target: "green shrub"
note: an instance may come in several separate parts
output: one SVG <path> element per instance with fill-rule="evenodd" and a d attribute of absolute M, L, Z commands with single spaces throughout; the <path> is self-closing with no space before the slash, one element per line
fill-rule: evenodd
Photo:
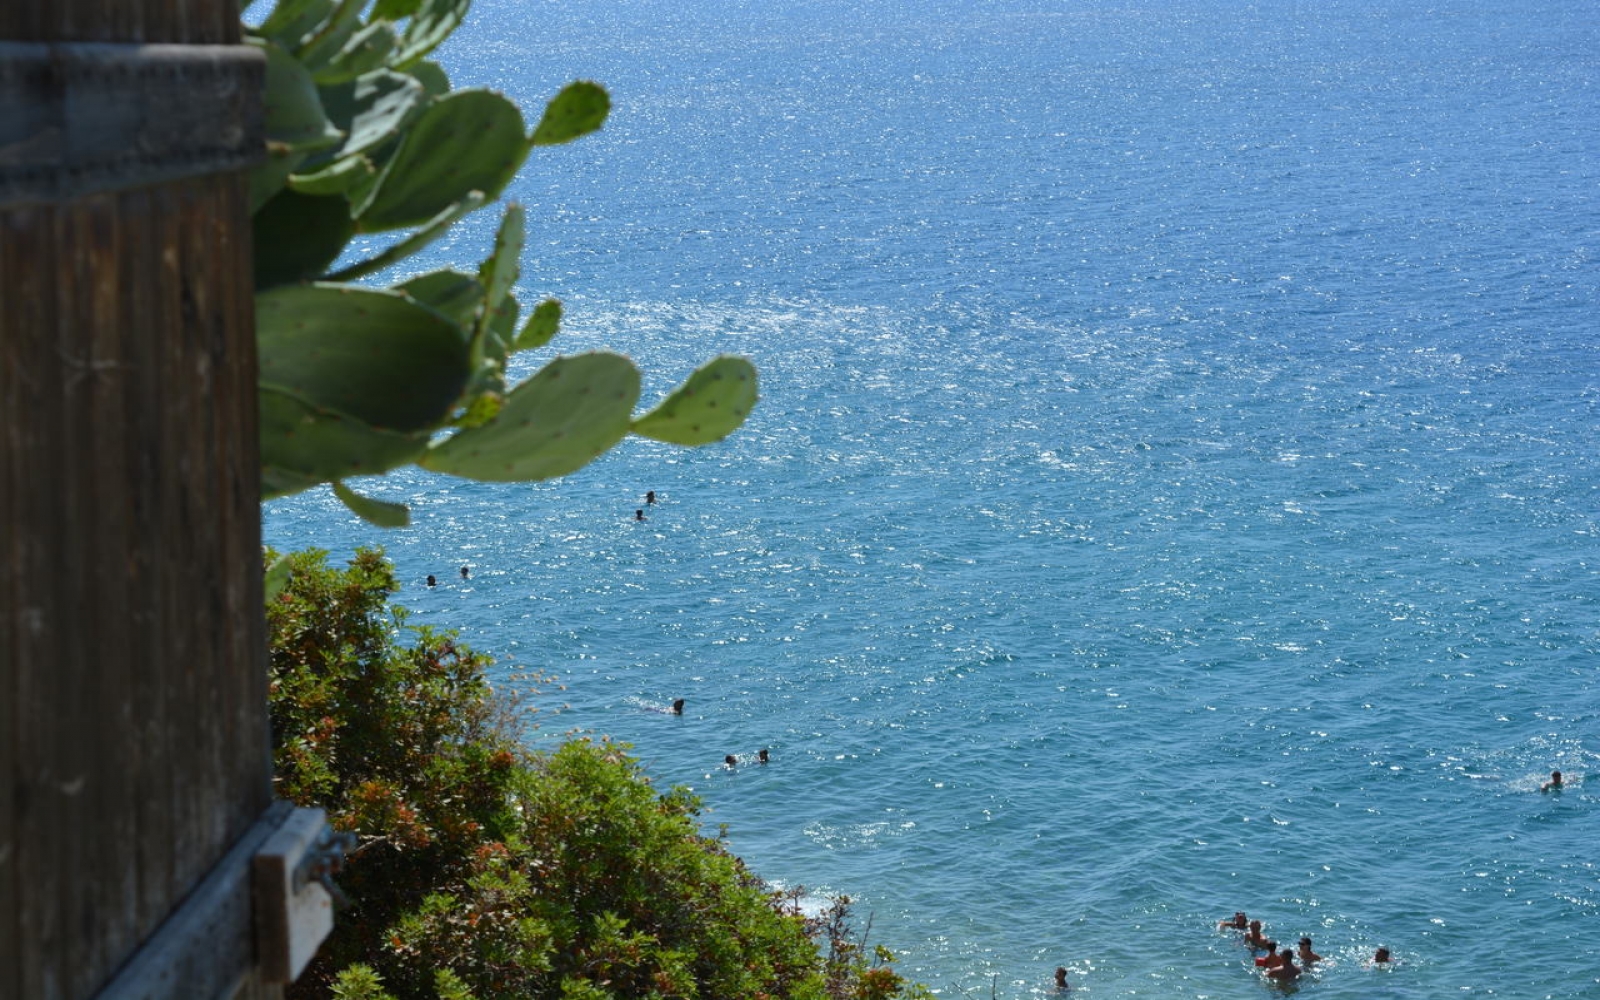
<path fill-rule="evenodd" d="M 397 587 L 391 567 L 377 551 L 361 550 L 346 570 L 329 569 L 322 551 L 290 555 L 290 580 L 269 602 L 272 713 L 279 794 L 298 803 L 325 807 L 336 827 L 356 832 L 361 843 L 338 879 L 354 901 L 290 996 L 351 1000 L 458 1000 L 662 998 L 785 998 L 875 1000 L 926 995 L 893 972 L 880 948 L 869 962 L 864 944 L 851 936 L 845 899 L 820 918 L 806 920 L 788 897 L 774 894 L 717 841 L 698 832 L 699 801 L 682 788 L 659 795 L 623 746 L 575 739 L 549 753 L 532 754 L 515 739 L 516 714 L 486 682 L 487 660 L 446 634 L 405 625 L 405 610 L 387 604 Z"/>

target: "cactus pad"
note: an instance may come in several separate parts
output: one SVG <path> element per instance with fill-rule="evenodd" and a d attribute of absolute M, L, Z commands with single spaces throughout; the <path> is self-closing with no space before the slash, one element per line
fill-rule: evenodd
<path fill-rule="evenodd" d="M 611 353 L 596 352 L 555 359 L 508 395 L 497 417 L 480 427 L 465 429 L 430 449 L 417 463 L 430 470 L 490 481 L 531 481 L 552 478 L 577 470 L 619 441 L 627 432 L 629 419 L 639 391 L 639 372 L 627 358 Z"/>
<path fill-rule="evenodd" d="M 339 480 L 332 483 L 333 491 L 346 507 L 363 519 L 380 527 L 399 528 L 408 526 L 410 522 L 408 507 L 403 504 L 381 501 L 356 493 Z"/>
<path fill-rule="evenodd" d="M 490 199 L 497 197 L 519 168 L 526 154 L 522 115 L 505 97 L 485 90 L 457 91 L 433 103 L 410 125 L 402 145 L 385 167 L 371 202 L 359 210 L 358 225 L 361 231 L 370 232 L 421 224 L 477 189 Z"/>
<path fill-rule="evenodd" d="M 608 93 L 597 84 L 586 81 L 577 81 L 566 86 L 548 104 L 540 122 L 530 140 L 531 145 L 551 145 L 564 143 L 599 129 L 609 113 L 610 103 Z"/>
<path fill-rule="evenodd" d="M 407 433 L 428 430 L 445 423 L 470 374 L 466 346 L 454 322 L 398 292 L 331 285 L 283 286 L 256 296 L 261 387 L 282 389 L 322 409 L 336 411 L 381 429 Z"/>
<path fill-rule="evenodd" d="M 558 331 L 562 310 L 561 302 L 554 299 L 548 299 L 541 302 L 533 311 L 527 323 L 517 337 L 512 350 L 519 351 L 541 347 L 548 343 Z"/>
<path fill-rule="evenodd" d="M 315 484 L 356 475 L 378 474 L 413 461 L 426 449 L 426 434 L 405 435 L 379 430 L 360 421 L 319 408 L 280 390 L 263 387 L 259 395 L 262 468 L 274 471 L 263 476 L 263 500 L 291 493 Z"/>
<path fill-rule="evenodd" d="M 277 286 L 318 278 L 339 254 L 353 233 L 354 225 L 350 219 L 346 200 L 339 196 L 313 196 L 286 188 L 255 213 L 252 226 L 255 284 L 258 292 Z"/>
<path fill-rule="evenodd" d="M 696 370 L 687 381 L 632 426 L 633 433 L 664 442 L 683 445 L 698 445 L 718 441 L 740 426 L 758 400 L 758 379 L 753 365 L 745 358 L 724 354 Z"/>

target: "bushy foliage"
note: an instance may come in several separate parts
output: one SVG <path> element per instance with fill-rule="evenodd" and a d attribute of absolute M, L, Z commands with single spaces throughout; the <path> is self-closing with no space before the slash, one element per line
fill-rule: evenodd
<path fill-rule="evenodd" d="M 447 634 L 406 626 L 404 611 L 387 603 L 398 584 L 380 552 L 361 550 L 345 570 L 329 569 L 322 551 L 291 555 L 289 583 L 269 601 L 272 707 L 279 793 L 299 803 L 326 807 L 335 826 L 357 833 L 361 844 L 338 879 L 355 901 L 290 996 L 368 1000 L 459 1000 L 659 998 L 794 998 L 798 1000 L 871 1000 L 923 996 L 849 933 L 847 900 L 816 919 L 802 916 L 791 897 L 774 894 L 716 840 L 699 833 L 699 802 L 682 788 L 659 794 L 623 747 L 602 741 L 570 740 L 549 753 L 531 754 L 513 735 L 514 716 L 486 681 L 488 661 Z"/>

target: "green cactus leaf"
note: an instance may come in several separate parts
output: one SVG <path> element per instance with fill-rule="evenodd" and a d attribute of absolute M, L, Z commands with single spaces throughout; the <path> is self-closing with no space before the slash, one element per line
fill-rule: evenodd
<path fill-rule="evenodd" d="M 341 157 L 368 152 L 396 136 L 412 117 L 421 112 L 429 99 L 421 84 L 410 75 L 386 70 L 374 70 L 349 81 L 321 87 L 321 98 L 330 120 L 348 134 L 337 155 Z"/>
<path fill-rule="evenodd" d="M 380 527 L 391 528 L 403 528 L 410 524 L 409 508 L 403 504 L 381 501 L 355 493 L 342 482 L 335 480 L 332 484 L 334 494 L 354 513 L 366 521 Z"/>
<path fill-rule="evenodd" d="M 510 345 L 513 341 L 517 322 L 520 312 L 520 305 L 514 296 L 508 295 L 501 300 L 500 305 L 491 313 L 487 336 L 485 340 L 485 357 L 493 361 L 496 367 L 503 370 L 511 352 Z"/>
<path fill-rule="evenodd" d="M 324 284 L 284 286 L 256 295 L 257 333 L 260 357 L 259 384 L 289 392 L 320 408 L 348 416 L 382 430 L 404 433 L 425 432 L 446 422 L 471 373 L 466 346 L 455 323 L 412 299 L 394 291 Z"/>
<path fill-rule="evenodd" d="M 267 464 L 263 457 L 260 499 L 267 500 L 288 496 L 314 487 L 327 480 L 321 478 L 288 471 Z"/>
<path fill-rule="evenodd" d="M 413 15 L 420 4 L 420 0 L 378 0 L 371 15 L 375 19 L 398 20 Z"/>
<path fill-rule="evenodd" d="M 472 347 L 472 359 L 475 365 L 487 355 L 485 344 L 491 327 L 497 323 L 497 316 L 504 316 L 501 308 L 519 275 L 519 260 L 524 241 L 525 214 L 520 205 L 512 204 L 507 206 L 496 236 L 494 251 L 480 266 L 478 278 L 485 291 L 483 307 L 477 320 Z M 500 361 L 504 362 L 503 337 L 499 354 Z"/>
<path fill-rule="evenodd" d="M 404 69 L 425 57 L 446 40 L 464 19 L 471 0 L 422 0 L 412 10 L 400 49 L 391 62 L 395 69 Z"/>
<path fill-rule="evenodd" d="M 267 144 L 267 158 L 252 169 L 250 179 L 252 212 L 268 201 L 284 187 L 289 176 L 312 151 L 337 145 L 344 138 L 324 112 L 315 83 L 298 61 L 281 47 L 269 41 L 258 42 L 267 56 L 264 121 Z"/>
<path fill-rule="evenodd" d="M 747 359 L 730 355 L 722 355 L 693 372 L 687 381 L 632 426 L 632 433 L 673 444 L 698 445 L 718 441 L 739 427 L 753 408 L 758 398 L 757 372 Z"/>
<path fill-rule="evenodd" d="M 496 417 L 502 408 L 504 401 L 503 393 L 485 392 L 476 396 L 468 407 L 454 423 L 457 428 L 469 428 L 480 427 Z"/>
<path fill-rule="evenodd" d="M 541 347 L 547 344 L 558 331 L 562 310 L 561 302 L 554 299 L 548 299 L 541 302 L 533 311 L 526 324 L 518 335 L 513 346 L 514 352 Z"/>
<path fill-rule="evenodd" d="M 281 555 L 265 568 L 263 583 L 264 598 L 268 602 L 273 601 L 288 582 L 291 575 L 291 563 L 288 555 Z"/>
<path fill-rule="evenodd" d="M 481 192 L 470 193 L 458 203 L 448 207 L 410 236 L 370 259 L 347 267 L 329 276 L 330 281 L 348 281 L 379 272 L 416 253 L 445 234 L 456 221 L 480 207 L 485 200 Z"/>
<path fill-rule="evenodd" d="M 551 145 L 564 143 L 599 129 L 609 113 L 610 101 L 606 91 L 597 84 L 585 80 L 568 84 L 548 104 L 541 120 L 530 140 L 531 145 Z"/>
<path fill-rule="evenodd" d="M 271 39 L 289 49 L 297 49 L 304 39 L 325 23 L 334 10 L 333 0 L 281 0 L 258 30 L 259 35 Z"/>
<path fill-rule="evenodd" d="M 519 276 L 520 255 L 524 246 L 525 212 L 519 204 L 514 203 L 507 206 L 497 233 L 493 253 L 480 265 L 479 280 L 485 289 L 488 308 L 493 310 L 506 298 Z"/>
<path fill-rule="evenodd" d="M 380 430 L 359 420 L 314 406 L 293 394 L 263 385 L 259 391 L 261 459 L 263 467 L 263 500 L 299 491 L 319 483 L 359 475 L 377 474 L 415 461 L 427 448 L 427 434 L 402 434 Z"/>
<path fill-rule="evenodd" d="M 461 331 L 464 343 L 470 334 L 473 322 L 483 298 L 483 287 L 473 276 L 450 269 L 443 269 L 414 277 L 396 286 L 396 290 L 408 295 L 456 323 Z"/>
<path fill-rule="evenodd" d="M 375 171 L 370 161 L 358 154 L 333 161 L 317 170 L 307 173 L 295 173 L 290 175 L 288 185 L 293 191 L 309 195 L 341 195 L 372 177 Z M 349 215 L 349 205 L 346 199 L 345 212 Z"/>
<path fill-rule="evenodd" d="M 596 352 L 553 360 L 507 396 L 498 415 L 484 426 L 462 430 L 430 448 L 418 463 L 431 470 L 491 481 L 534 481 L 564 475 L 582 467 L 624 437 L 639 390 L 639 372 L 628 359 L 616 354 Z"/>
<path fill-rule="evenodd" d="M 345 47 L 356 30 L 362 26 L 361 13 L 368 0 L 338 0 L 337 6 L 324 24 L 296 50 L 295 54 L 305 68 L 314 75 Z"/>
<path fill-rule="evenodd" d="M 337 258 L 354 232 L 354 222 L 349 218 L 348 204 L 342 196 L 313 196 L 286 188 L 254 214 L 252 221 L 255 287 L 259 292 L 277 286 L 315 279 Z"/>
<path fill-rule="evenodd" d="M 358 215 L 358 230 L 372 232 L 421 224 L 476 189 L 490 199 L 497 197 L 516 172 L 526 155 L 522 115 L 509 100 L 486 90 L 456 91 L 430 104 L 410 127 L 401 147 L 384 168 L 373 199 Z"/>
<path fill-rule="evenodd" d="M 388 23 L 377 21 L 361 27 L 352 34 L 342 49 L 332 56 L 322 68 L 313 74 L 319 84 L 325 85 L 350 81 L 363 74 L 381 69 L 398 43 L 398 36 Z"/>
<path fill-rule="evenodd" d="M 424 60 L 407 67 L 405 72 L 417 79 L 431 97 L 441 97 L 450 92 L 451 87 L 445 70 L 436 62 Z"/>

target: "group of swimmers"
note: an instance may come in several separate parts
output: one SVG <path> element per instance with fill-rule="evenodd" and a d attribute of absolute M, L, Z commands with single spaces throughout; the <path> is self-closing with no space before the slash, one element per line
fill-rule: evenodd
<path fill-rule="evenodd" d="M 470 568 L 467 564 L 460 567 L 460 575 L 463 580 L 470 579 Z M 437 582 L 436 578 L 433 574 L 429 574 L 426 578 L 427 586 L 431 588 L 436 586 Z"/>
<path fill-rule="evenodd" d="M 664 711 L 668 714 L 679 715 L 683 714 L 686 699 L 678 698 L 673 701 L 669 709 L 652 709 L 656 711 Z M 756 755 L 756 761 L 764 765 L 770 762 L 770 756 L 768 748 L 761 748 Z M 724 758 L 723 764 L 730 768 L 737 766 L 740 758 L 733 754 L 727 754 Z"/>
<path fill-rule="evenodd" d="M 656 494 L 654 490 L 648 490 L 645 496 L 645 502 L 647 506 L 654 506 L 657 502 Z M 635 521 L 641 521 L 646 520 L 643 507 L 635 510 Z"/>
<path fill-rule="evenodd" d="M 1323 958 L 1313 950 L 1312 940 L 1309 936 L 1300 937 L 1297 948 L 1282 947 L 1263 933 L 1261 921 L 1248 919 L 1242 910 L 1218 922 L 1219 928 L 1245 930 L 1244 942 L 1255 952 L 1266 952 L 1254 959 L 1255 966 L 1262 969 L 1267 977 L 1281 982 L 1292 981 Z M 1387 947 L 1377 947 L 1371 962 L 1376 965 L 1385 965 L 1393 960 Z M 1297 958 L 1301 965 L 1296 965 Z"/>

